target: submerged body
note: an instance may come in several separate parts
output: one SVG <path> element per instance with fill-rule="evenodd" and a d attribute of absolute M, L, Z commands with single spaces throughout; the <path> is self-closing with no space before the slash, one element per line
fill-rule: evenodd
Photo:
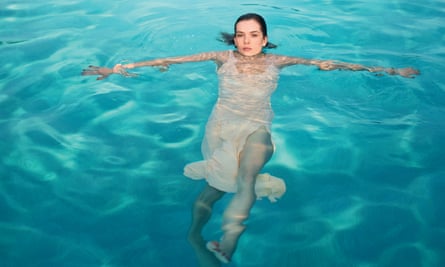
<path fill-rule="evenodd" d="M 184 174 L 193 179 L 205 178 L 210 186 L 225 192 L 237 192 L 236 176 L 238 172 L 240 155 L 249 136 L 260 128 L 270 134 L 273 115 L 270 99 L 277 86 L 279 70 L 274 63 L 275 56 L 265 54 L 256 60 L 247 61 L 240 55 L 232 51 L 220 52 L 220 55 L 215 58 L 222 60 L 227 59 L 223 62 L 218 62 L 219 92 L 217 101 L 207 123 L 205 136 L 202 145 L 203 161 L 192 163 L 185 167 Z M 257 190 L 256 195 L 260 197 L 265 196 L 272 198 L 281 197 L 285 190 L 284 181 L 264 174 L 257 182 Z M 272 194 L 264 195 L 267 190 Z"/>

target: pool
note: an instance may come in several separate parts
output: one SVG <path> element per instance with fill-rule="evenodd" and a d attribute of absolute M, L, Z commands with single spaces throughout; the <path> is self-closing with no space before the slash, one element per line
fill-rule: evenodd
<path fill-rule="evenodd" d="M 261 13 L 268 21 L 270 41 L 280 46 L 273 52 L 310 58 L 333 59 L 373 66 L 398 67 L 413 66 L 423 73 L 414 79 L 344 71 L 323 72 L 308 66 L 292 66 L 282 71 L 279 85 L 272 102 L 275 113 L 273 137 L 277 150 L 265 170 L 285 179 L 289 191 L 276 203 L 258 200 L 231 266 L 255 267 L 270 266 L 294 267 L 299 266 L 445 266 L 445 152 L 445 76 L 445 0 L 415 2 L 404 0 L 376 1 L 279 1 L 177 1 L 5 1 L 0 10 L 0 266 L 77 266 L 129 267 L 136 266 L 196 266 L 195 257 L 186 240 L 191 204 L 205 184 L 187 179 L 181 174 L 184 164 L 201 159 L 200 145 L 205 123 L 217 95 L 214 63 L 198 63 L 171 66 L 168 72 L 148 68 L 136 70 L 138 78 L 111 77 L 104 81 L 78 75 L 87 65 L 106 65 L 167 56 L 181 55 L 229 48 L 216 40 L 220 31 L 231 31 L 234 20 L 245 12 Z M 221 214 L 228 199 L 224 197 L 204 233 L 210 240 L 219 237 Z"/>

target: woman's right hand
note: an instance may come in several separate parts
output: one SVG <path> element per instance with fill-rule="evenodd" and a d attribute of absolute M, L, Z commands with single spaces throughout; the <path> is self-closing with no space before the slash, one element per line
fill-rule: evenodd
<path fill-rule="evenodd" d="M 94 66 L 90 65 L 88 68 L 83 70 L 81 74 L 81 75 L 85 76 L 90 75 L 99 75 L 99 77 L 97 77 L 97 80 L 101 80 L 106 78 L 110 75 L 114 73 L 113 70 L 114 69 L 103 67 Z"/>
<path fill-rule="evenodd" d="M 97 80 L 102 80 L 106 78 L 112 74 L 120 74 L 127 77 L 133 77 L 138 75 L 136 74 L 128 73 L 125 69 L 121 64 L 117 64 L 112 68 L 110 68 L 95 66 L 90 65 L 88 68 L 83 70 L 81 74 L 85 76 L 90 75 L 99 75 L 99 77 L 97 77 Z"/>

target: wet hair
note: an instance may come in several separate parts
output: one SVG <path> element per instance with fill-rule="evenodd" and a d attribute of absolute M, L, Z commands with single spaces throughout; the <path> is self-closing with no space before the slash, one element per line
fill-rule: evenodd
<path fill-rule="evenodd" d="M 220 38 L 218 40 L 222 41 L 228 45 L 235 45 L 234 40 L 236 29 L 237 24 L 241 21 L 250 20 L 255 20 L 260 26 L 260 28 L 264 37 L 267 37 L 267 26 L 265 20 L 262 16 L 255 13 L 248 13 L 239 17 L 236 21 L 234 25 L 234 34 L 232 34 L 225 32 L 221 32 Z M 278 47 L 276 45 L 269 42 L 268 41 L 264 48 L 274 48 Z"/>

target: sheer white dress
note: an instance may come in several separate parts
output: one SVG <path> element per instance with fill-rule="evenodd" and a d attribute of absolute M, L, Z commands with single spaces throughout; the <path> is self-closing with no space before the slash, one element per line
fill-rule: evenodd
<path fill-rule="evenodd" d="M 192 179 L 206 179 L 209 185 L 219 190 L 227 192 L 237 192 L 237 187 L 236 179 L 239 165 L 239 156 L 249 135 L 262 127 L 271 133 L 271 122 L 273 118 L 273 113 L 270 102 L 272 93 L 276 90 L 279 70 L 273 63 L 266 60 L 263 72 L 254 74 L 243 73 L 238 61 L 231 50 L 227 61 L 218 68 L 219 86 L 219 93 L 217 101 L 207 123 L 205 135 L 202 144 L 202 152 L 204 160 L 191 163 L 185 166 L 184 175 Z M 284 181 L 268 174 L 258 174 L 256 181 L 256 197 L 267 197 L 272 201 L 282 196 L 286 190 Z"/>

